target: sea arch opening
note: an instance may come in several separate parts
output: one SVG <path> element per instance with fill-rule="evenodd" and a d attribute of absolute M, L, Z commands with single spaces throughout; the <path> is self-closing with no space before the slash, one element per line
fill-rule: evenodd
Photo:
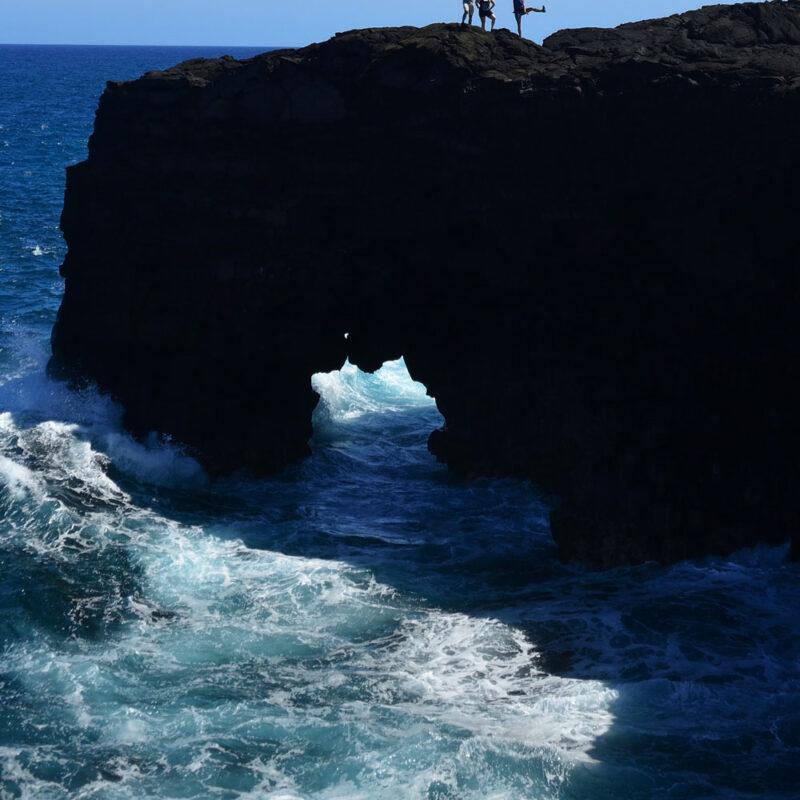
<path fill-rule="evenodd" d="M 351 436 L 376 436 L 383 440 L 395 434 L 400 435 L 407 444 L 415 432 L 424 437 L 423 442 L 431 432 L 442 425 L 444 421 L 425 385 L 411 377 L 404 358 L 386 360 L 382 366 L 373 372 L 364 371 L 347 359 L 339 370 L 316 373 L 311 380 L 312 387 L 321 398 L 314 412 L 312 446 Z"/>

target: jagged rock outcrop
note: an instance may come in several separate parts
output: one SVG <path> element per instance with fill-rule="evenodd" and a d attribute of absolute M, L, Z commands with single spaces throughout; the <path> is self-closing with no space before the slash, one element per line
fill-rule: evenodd
<path fill-rule="evenodd" d="M 110 83 L 100 103 L 88 160 L 70 169 L 62 225 L 68 245 L 65 297 L 52 340 L 57 373 L 91 378 L 122 401 L 130 430 L 168 432 L 215 470 L 274 470 L 307 453 L 315 402 L 309 376 L 341 367 L 346 357 L 368 371 L 400 355 L 437 400 L 447 425 L 431 436 L 431 450 L 459 473 L 525 474 L 560 499 L 551 524 L 562 556 L 597 566 L 721 553 L 758 541 L 783 542 L 798 530 L 798 255 L 800 251 L 800 3 L 726 5 L 610 30 L 564 31 L 538 46 L 501 31 L 492 35 L 451 25 L 356 31 L 304 50 L 272 52 L 248 61 L 194 61 L 127 83 Z"/>

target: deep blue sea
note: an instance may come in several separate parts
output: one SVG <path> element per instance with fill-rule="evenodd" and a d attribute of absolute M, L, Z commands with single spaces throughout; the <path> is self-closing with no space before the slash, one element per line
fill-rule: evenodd
<path fill-rule="evenodd" d="M 49 335 L 63 288 L 57 271 L 65 249 L 58 228 L 66 166 L 84 158 L 97 100 L 107 79 L 124 79 L 213 50 L 167 48 L 0 47 L 0 799 L 179 798 L 506 800 L 672 800 L 800 797 L 800 568 L 785 564 L 785 549 L 758 549 L 725 559 L 595 573 L 558 564 L 547 528 L 547 508 L 530 486 L 514 481 L 458 481 L 426 453 L 426 435 L 441 422 L 435 404 L 396 361 L 370 377 L 351 367 L 313 379 L 324 398 L 315 418 L 314 457 L 271 480 L 211 480 L 175 446 L 157 439 L 136 443 L 119 426 L 119 408 L 93 390 L 75 393 L 45 377 Z"/>

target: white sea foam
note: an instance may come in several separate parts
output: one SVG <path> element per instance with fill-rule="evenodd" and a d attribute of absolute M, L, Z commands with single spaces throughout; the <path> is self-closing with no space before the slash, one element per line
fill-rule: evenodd
<path fill-rule="evenodd" d="M 63 383 L 49 380 L 44 369 L 48 356 L 40 341 L 30 336 L 20 335 L 13 339 L 18 371 L 0 383 L 0 409 L 46 420 L 40 428 L 42 436 L 50 436 L 54 443 L 59 437 L 65 442 L 63 434 L 68 432 L 70 440 L 83 439 L 84 445 L 81 452 L 72 453 L 68 447 L 60 453 L 66 460 L 64 467 L 78 467 L 68 459 L 77 458 L 85 463 L 77 472 L 82 473 L 88 466 L 87 458 L 104 473 L 111 464 L 117 469 L 148 483 L 161 486 L 200 485 L 206 483 L 206 476 L 197 461 L 186 454 L 181 447 L 166 439 L 153 434 L 145 442 L 138 441 L 121 430 L 121 409 L 109 398 L 92 389 L 73 391 Z M 70 426 L 69 432 L 58 425 Z"/>
<path fill-rule="evenodd" d="M 313 376 L 312 383 L 316 391 L 320 393 L 323 411 L 335 419 L 342 420 L 352 420 L 368 413 L 394 413 L 406 409 L 432 406 L 435 402 L 427 395 L 425 386 L 411 380 L 403 359 L 386 363 L 375 373 L 371 375 L 363 372 L 347 361 L 340 370 L 329 373 L 319 373 Z"/>
<path fill-rule="evenodd" d="M 119 409 L 95 392 L 75 393 L 31 371 L 1 387 L 0 398 L 11 411 L 0 415 L 0 483 L 9 490 L 4 539 L 55 564 L 81 588 L 66 607 L 64 621 L 77 631 L 94 624 L 109 632 L 100 643 L 65 648 L 38 636 L 12 645 L 5 654 L 6 666 L 35 698 L 52 698 L 75 744 L 87 737 L 113 744 L 121 752 L 159 752 L 176 764 L 156 780 L 157 767 L 119 757 L 102 768 L 115 779 L 96 778 L 74 796 L 124 798 L 151 793 L 154 779 L 162 791 L 192 785 L 202 797 L 232 754 L 218 742 L 234 738 L 245 753 L 258 741 L 273 755 L 254 754 L 241 765 L 241 797 L 411 798 L 426 793 L 430 784 L 455 787 L 465 780 L 483 788 L 462 792 L 464 798 L 550 796 L 576 763 L 586 759 L 592 740 L 610 726 L 613 694 L 600 683 L 552 678 L 537 670 L 535 648 L 523 633 L 497 619 L 476 617 L 413 603 L 365 570 L 341 562 L 253 549 L 221 530 L 184 524 L 137 505 L 109 474 L 111 467 L 154 484 L 202 486 L 202 471 L 178 449 L 163 441 L 135 442 L 119 430 Z M 343 373 L 314 379 L 336 419 L 343 421 L 386 408 L 431 407 L 423 387 L 411 383 L 401 361 L 368 378 L 347 365 Z M 548 765 L 519 782 L 494 775 L 487 781 L 476 766 L 499 753 Z M 15 751 L 6 755 L 14 784 L 29 796 L 61 796 L 20 761 Z M 303 755 L 308 747 L 337 748 L 343 772 L 325 777 L 323 790 L 308 791 L 325 765 Z M 223 691 L 219 703 L 199 702 L 206 693 Z M 90 579 L 80 571 L 88 558 L 98 571 Z M 159 697 L 143 706 L 136 698 Z M 35 748 L 25 758 L 44 757 Z"/>
<path fill-rule="evenodd" d="M 24 466 L 9 459 L 4 456 L 0 455 L 0 479 L 12 492 L 19 500 L 28 492 L 36 491 L 39 487 L 39 483 L 33 472 Z"/>
<path fill-rule="evenodd" d="M 262 551 L 136 507 L 107 475 L 108 456 L 94 451 L 76 425 L 48 422 L 24 429 L 7 414 L 0 419 L 4 437 L 37 472 L 18 465 L 2 470 L 22 493 L 36 486 L 42 509 L 69 490 L 101 506 L 79 516 L 69 513 L 59 524 L 91 551 L 125 544 L 125 553 L 139 579 L 136 594 L 111 601 L 112 593 L 96 599 L 114 619 L 126 610 L 131 620 L 97 648 L 85 645 L 68 653 L 36 641 L 11 647 L 5 662 L 34 696 L 67 698 L 65 723 L 123 749 L 143 747 L 189 760 L 172 778 L 203 787 L 229 756 L 208 742 L 242 736 L 242 747 L 263 729 L 287 743 L 273 759 L 249 761 L 245 769 L 253 786 L 241 796 L 311 797 L 301 786 L 312 774 L 285 775 L 282 765 L 301 741 L 339 742 L 348 772 L 314 797 L 414 797 L 430 783 L 457 786 L 467 772 L 499 750 L 552 766 L 494 793 L 495 797 L 522 798 L 529 789 L 544 798 L 557 790 L 574 762 L 585 759 L 591 741 L 610 726 L 613 694 L 601 684 L 548 677 L 536 670 L 534 647 L 522 633 L 497 620 L 409 605 L 394 589 L 343 563 Z M 134 797 L 148 791 L 149 772 L 117 766 L 115 783 L 99 780 L 82 788 L 83 797 Z M 189 700 L 195 680 L 200 693 L 222 685 L 241 699 L 205 709 Z M 117 696 L 158 691 L 159 684 L 169 686 L 162 700 L 142 711 L 117 700 Z M 15 784 L 35 794 L 38 778 L 15 766 Z M 63 536 L 27 530 L 40 538 L 43 553 L 55 544 L 70 551 Z M 71 616 L 79 620 L 93 610 L 83 599 Z M 463 797 L 491 797 L 482 789 L 463 793 Z M 187 672 L 192 676 L 184 687 L 177 677 Z"/>

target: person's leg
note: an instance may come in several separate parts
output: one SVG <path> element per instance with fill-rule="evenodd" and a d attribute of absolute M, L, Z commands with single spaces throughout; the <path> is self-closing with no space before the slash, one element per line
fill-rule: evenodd
<path fill-rule="evenodd" d="M 517 22 L 518 34 L 521 39 L 522 36 L 522 16 L 524 16 L 520 13 L 515 13 L 516 21 Z"/>
<path fill-rule="evenodd" d="M 496 22 L 496 17 L 493 12 L 490 14 L 491 24 L 491 30 L 494 31 Z"/>
<path fill-rule="evenodd" d="M 486 17 L 483 13 L 480 16 L 482 30 L 486 31 Z"/>

